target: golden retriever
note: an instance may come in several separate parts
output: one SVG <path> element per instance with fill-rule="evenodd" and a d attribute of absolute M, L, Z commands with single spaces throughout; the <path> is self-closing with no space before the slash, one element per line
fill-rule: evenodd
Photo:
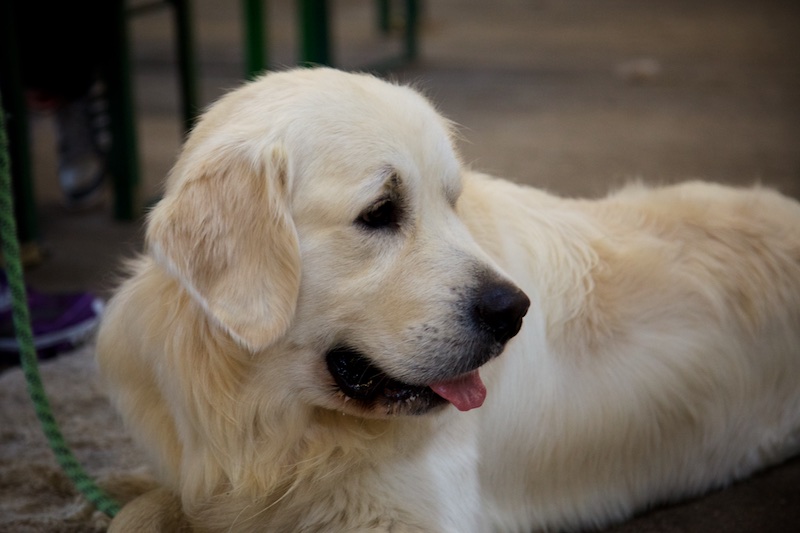
<path fill-rule="evenodd" d="M 187 142 L 147 223 L 147 249 L 110 303 L 99 337 L 99 363 L 113 400 L 133 434 L 150 454 L 165 488 L 121 513 L 112 528 L 133 531 L 165 514 L 190 528 L 212 531 L 325 532 L 522 532 L 596 526 L 618 521 L 650 505 L 702 493 L 784 459 L 799 449 L 800 407 L 800 204 L 764 188 L 737 189 L 696 182 L 656 189 L 635 185 L 596 201 L 566 199 L 465 170 L 453 146 L 453 128 L 418 91 L 365 75 L 315 68 L 272 73 L 227 94 L 206 112 Z"/>

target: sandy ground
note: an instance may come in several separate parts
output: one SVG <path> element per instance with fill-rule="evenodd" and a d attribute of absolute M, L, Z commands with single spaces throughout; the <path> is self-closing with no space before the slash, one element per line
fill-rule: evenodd
<path fill-rule="evenodd" d="M 75 532 L 101 532 L 107 528 L 108 518 L 77 494 L 75 488 L 62 472 L 39 426 L 21 369 L 17 368 L 0 374 L 0 532 Z M 132 444 L 108 402 L 96 377 L 92 345 L 41 364 L 42 379 L 61 430 L 76 457 L 90 475 L 123 503 L 146 487 L 149 479 L 143 457 Z"/>

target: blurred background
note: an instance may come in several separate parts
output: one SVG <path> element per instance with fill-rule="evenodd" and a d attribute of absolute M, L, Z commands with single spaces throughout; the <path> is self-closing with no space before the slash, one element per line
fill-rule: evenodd
<path fill-rule="evenodd" d="M 459 147 L 465 160 L 475 168 L 566 195 L 597 196 L 633 178 L 662 183 L 699 178 L 738 184 L 765 183 L 800 197 L 800 2 L 779 0 L 493 0 L 438 0 L 418 2 L 416 58 L 380 72 L 388 77 L 415 85 L 432 99 L 441 112 L 460 125 L 463 139 Z M 320 30 L 319 7 L 327 5 L 328 63 L 341 68 L 357 70 L 390 64 L 405 53 L 405 0 L 390 1 L 389 34 L 381 30 L 376 0 L 270 1 L 257 2 L 262 12 L 246 19 L 248 2 L 192 1 L 188 3 L 194 50 L 197 104 L 200 109 L 247 78 L 252 51 L 246 50 L 248 23 L 263 30 L 262 61 L 271 69 L 285 69 L 302 62 L 309 52 L 304 29 Z M 30 272 L 30 279 L 44 289 L 68 288 L 107 291 L 118 258 L 139 249 L 140 221 L 115 221 L 110 202 L 102 209 L 78 214 L 64 209 L 56 175 L 57 165 L 52 116 L 34 112 L 30 114 L 33 170 L 40 240 L 45 260 Z M 127 17 L 135 127 L 138 144 L 140 204 L 155 199 L 181 145 L 183 133 L 175 25 L 171 9 L 131 12 Z M 311 22 L 303 21 L 303 6 L 311 11 Z"/>

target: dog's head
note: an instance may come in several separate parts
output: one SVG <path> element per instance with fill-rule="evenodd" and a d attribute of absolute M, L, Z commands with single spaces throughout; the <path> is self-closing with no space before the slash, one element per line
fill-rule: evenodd
<path fill-rule="evenodd" d="M 368 76 L 318 69 L 270 74 L 225 96 L 206 113 L 190 137 L 168 181 L 165 196 L 150 215 L 147 239 L 155 259 L 178 279 L 216 325 L 269 366 L 271 358 L 281 358 L 282 382 L 303 402 L 365 416 L 424 413 L 449 401 L 463 411 L 481 405 L 485 392 L 476 369 L 500 353 L 506 342 L 517 333 L 529 304 L 528 298 L 498 270 L 473 239 L 454 209 L 461 193 L 461 166 L 451 142 L 451 127 L 418 92 Z"/>

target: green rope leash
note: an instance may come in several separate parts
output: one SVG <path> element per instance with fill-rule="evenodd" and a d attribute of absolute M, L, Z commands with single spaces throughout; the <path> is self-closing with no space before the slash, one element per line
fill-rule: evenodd
<path fill-rule="evenodd" d="M 41 380 L 34 346 L 20 257 L 20 250 L 16 235 L 16 224 L 13 212 L 10 164 L 4 114 L 0 108 L 0 200 L 0 230 L 2 238 L 2 249 L 5 259 L 7 276 L 12 295 L 13 319 L 21 354 L 21 363 L 38 419 L 60 466 L 78 489 L 97 509 L 112 517 L 120 510 L 119 505 L 104 492 L 84 471 L 70 450 L 55 420 Z"/>

